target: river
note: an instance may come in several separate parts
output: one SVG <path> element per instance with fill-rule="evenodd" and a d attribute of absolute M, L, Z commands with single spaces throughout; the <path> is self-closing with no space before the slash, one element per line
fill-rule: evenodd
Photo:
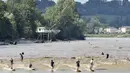
<path fill-rule="evenodd" d="M 35 43 L 29 43 L 23 44 L 25 43 L 14 45 L 6 45 L 0 46 L 0 59 L 5 59 L 9 60 L 11 58 L 18 58 L 20 57 L 19 53 L 23 52 L 25 53 L 24 58 L 32 58 L 49 57 L 76 57 L 89 56 L 93 56 L 97 57 L 101 55 L 101 52 L 108 53 L 109 53 L 112 58 L 129 58 L 130 56 L 130 47 L 129 42 L 130 44 L 130 38 L 86 38 L 86 40 L 82 41 L 61 41 L 49 43 L 39 43 L 41 44 Z M 13 72 L 4 70 L 0 70 L 0 73 L 51 73 L 50 71 L 40 70 L 35 71 L 17 70 Z M 97 70 L 93 73 L 130 73 L 130 70 L 120 70 L 122 71 L 117 70 L 113 71 L 107 70 Z M 58 71 L 58 70 L 53 73 L 77 73 L 73 71 L 64 70 L 66 71 Z M 86 71 L 80 72 L 82 73 L 90 73 L 92 72 Z"/>

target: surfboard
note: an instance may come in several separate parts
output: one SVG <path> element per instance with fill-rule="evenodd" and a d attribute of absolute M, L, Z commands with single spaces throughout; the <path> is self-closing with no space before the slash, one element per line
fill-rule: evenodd
<path fill-rule="evenodd" d="M 3 69 L 11 71 L 15 71 L 15 69 L 8 68 L 4 67 Z"/>
<path fill-rule="evenodd" d="M 90 72 L 95 72 L 95 70 L 85 69 Z"/>
<path fill-rule="evenodd" d="M 95 70 L 91 70 L 91 72 L 95 72 Z"/>
<path fill-rule="evenodd" d="M 77 72 L 77 71 L 76 67 L 71 65 L 65 64 L 63 65 L 65 65 L 69 67 L 70 67 L 71 70 Z"/>
<path fill-rule="evenodd" d="M 37 70 L 34 68 L 25 68 L 23 69 L 32 70 Z"/>
<path fill-rule="evenodd" d="M 76 70 L 76 72 L 81 72 L 81 70 Z"/>
<path fill-rule="evenodd" d="M 53 69 L 52 71 L 52 69 L 48 71 L 54 72 L 57 71 Z"/>

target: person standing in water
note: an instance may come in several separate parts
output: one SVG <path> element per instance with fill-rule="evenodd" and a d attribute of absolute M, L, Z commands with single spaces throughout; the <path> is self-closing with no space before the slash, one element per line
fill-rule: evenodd
<path fill-rule="evenodd" d="M 29 66 L 29 68 L 32 68 L 32 63 L 30 63 Z"/>
<path fill-rule="evenodd" d="M 93 73 L 94 70 L 93 69 L 94 64 L 93 61 L 95 59 L 92 58 L 90 62 L 90 69 Z"/>
<path fill-rule="evenodd" d="M 13 60 L 12 57 L 10 61 L 11 69 L 13 69 L 13 63 L 14 65 Z"/>
<path fill-rule="evenodd" d="M 23 58 L 24 52 L 20 53 L 21 62 L 23 62 Z"/>
<path fill-rule="evenodd" d="M 79 70 L 80 66 L 80 61 L 78 60 L 77 62 L 76 60 L 77 72 L 81 71 Z"/>
<path fill-rule="evenodd" d="M 51 60 L 51 65 L 52 71 L 54 68 L 54 62 L 55 61 Z"/>
<path fill-rule="evenodd" d="M 101 55 L 104 55 L 104 52 L 102 52 Z"/>
<path fill-rule="evenodd" d="M 32 70 L 37 70 L 34 68 L 31 67 L 33 66 L 31 62 L 30 61 L 29 68 Z"/>
<path fill-rule="evenodd" d="M 106 59 L 108 59 L 109 58 L 109 54 L 106 54 Z"/>

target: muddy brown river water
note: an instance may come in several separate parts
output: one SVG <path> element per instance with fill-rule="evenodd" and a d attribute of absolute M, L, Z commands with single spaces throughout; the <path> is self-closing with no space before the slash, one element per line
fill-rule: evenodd
<path fill-rule="evenodd" d="M 24 44 L 24 43 L 16 45 L 8 45 L 0 46 L 0 59 L 9 60 L 11 57 L 15 59 L 19 59 L 20 55 L 19 54 L 20 52 L 24 52 L 25 53 L 24 58 L 33 58 L 50 57 L 62 57 L 67 58 L 76 57 L 80 58 L 85 57 L 101 57 L 101 52 L 104 52 L 105 54 L 109 53 L 110 54 L 110 58 L 116 60 L 120 59 L 121 60 L 125 60 L 130 58 L 130 38 L 86 38 L 86 40 L 82 41 L 78 41 L 62 42 L 63 41 L 48 43 L 37 44 L 35 43 L 28 43 Z M 3 70 L 0 70 L 0 73 L 51 73 L 50 71 L 46 70 L 26 71 L 28 70 L 17 70 L 14 72 L 9 71 L 5 70 L 1 69 Z M 93 73 L 130 73 L 130 69 L 129 67 L 125 67 L 128 69 L 121 69 L 123 70 L 118 69 L 114 70 L 97 70 Z M 58 70 L 53 73 L 76 73 L 75 71 L 69 70 L 60 70 L 56 69 Z M 86 71 L 80 72 L 82 73 L 90 73 L 92 72 Z M 126 63 L 130 64 L 129 62 Z M 125 64 L 124 66 L 126 66 Z"/>

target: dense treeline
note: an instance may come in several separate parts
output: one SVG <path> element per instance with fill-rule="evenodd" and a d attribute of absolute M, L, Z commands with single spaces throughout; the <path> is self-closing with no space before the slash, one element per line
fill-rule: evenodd
<path fill-rule="evenodd" d="M 120 27 L 121 26 L 130 25 L 130 20 L 129 22 L 130 15 L 130 11 L 129 6 L 130 8 L 130 2 L 127 0 L 122 0 L 124 1 L 118 0 L 114 0 L 107 2 L 109 1 L 103 0 L 90 0 L 84 4 L 79 3 L 74 1 L 75 0 L 59 0 L 56 4 L 52 1 L 46 0 L 37 1 L 39 0 L 7 0 L 7 2 L 2 2 L 4 1 L 0 0 L 0 40 L 3 39 L 9 39 L 13 40 L 21 38 L 29 38 L 34 39 L 37 37 L 36 28 L 40 26 L 45 27 L 48 29 L 57 29 L 62 31 L 56 36 L 56 39 L 62 39 L 60 40 L 71 39 L 83 39 L 84 35 L 83 34 L 87 32 L 87 33 L 92 34 L 96 33 L 95 34 L 101 33 L 103 32 L 99 31 L 100 27 L 102 27 L 104 28 L 108 26 Z M 85 19 L 81 19 L 81 17 L 83 18 Z"/>
<path fill-rule="evenodd" d="M 86 15 L 94 15 L 98 14 L 113 15 L 121 15 L 119 16 L 124 15 L 129 15 L 130 13 L 130 8 L 129 10 L 130 6 L 130 2 L 127 0 L 122 0 L 124 1 L 120 0 L 114 0 L 110 1 L 104 0 L 90 0 L 84 4 L 82 4 L 78 3 L 77 6 L 78 4 L 78 8 L 79 10 L 81 15 L 85 16 Z"/>
<path fill-rule="evenodd" d="M 13 27 L 8 18 L 4 17 L 4 15 L 7 10 L 7 6 L 4 2 L 0 0 L 0 37 L 1 39 L 10 38 L 12 37 L 13 31 L 12 27 Z"/>
<path fill-rule="evenodd" d="M 35 0 L 8 0 L 6 4 L 7 4 L 7 12 L 5 12 L 6 17 L 9 19 L 13 27 L 14 34 L 12 35 L 16 35 L 11 38 L 18 38 L 25 37 L 29 38 L 27 37 L 35 38 L 36 34 L 36 31 L 35 33 L 37 26 L 38 25 L 34 22 L 41 20 L 39 18 L 41 17 L 41 13 L 37 11 L 36 7 L 36 3 Z"/>
<path fill-rule="evenodd" d="M 82 4 L 78 2 L 76 3 L 77 9 L 80 15 L 81 16 L 88 20 L 89 20 L 93 17 L 97 16 L 100 22 L 108 25 L 109 26 L 119 27 L 122 26 L 129 26 L 130 24 L 130 20 L 129 22 L 130 16 L 130 2 L 127 0 L 114 0 L 110 1 L 104 0 L 90 0 L 84 4 Z M 52 4 L 56 4 L 53 1 L 43 0 L 40 1 L 42 2 L 38 1 L 37 5 L 40 10 L 44 12 L 45 10 L 46 9 L 42 9 L 39 7 L 44 7 L 44 5 L 49 6 L 54 5 Z"/>
<path fill-rule="evenodd" d="M 37 36 L 36 30 L 38 26 L 46 27 L 48 29 L 57 29 L 62 31 L 55 37 L 58 39 L 64 40 L 65 39 L 78 39 L 83 38 L 84 29 L 83 28 L 85 23 L 83 23 L 83 21 L 80 17 L 77 11 L 76 4 L 74 0 L 59 0 L 59 2 L 57 4 L 53 5 L 53 2 L 51 5 L 53 6 L 51 7 L 46 8 L 45 14 L 44 14 L 37 9 L 38 5 L 37 7 L 38 1 L 36 0 L 7 0 L 7 2 L 2 2 L 4 1 L 0 0 L 0 39 L 4 40 L 6 39 L 13 40 L 21 38 L 27 38 L 35 39 Z M 44 10 L 44 7 L 43 8 Z"/>
<path fill-rule="evenodd" d="M 114 0 L 110 1 L 104 0 L 90 0 L 84 4 L 78 3 L 77 4 L 78 10 L 81 15 L 86 18 L 89 19 L 88 15 L 89 16 L 90 16 L 91 19 L 91 16 L 97 16 L 99 19 L 101 23 L 108 24 L 110 26 L 118 27 L 125 26 L 130 26 L 130 20 L 129 22 L 130 14 L 130 2 L 127 0 Z"/>
<path fill-rule="evenodd" d="M 76 39 L 74 38 L 78 39 L 83 38 L 84 23 L 82 22 L 79 15 L 77 11 L 76 4 L 74 0 L 59 0 L 59 2 L 55 5 L 53 7 L 47 8 L 47 10 L 45 14 L 45 19 L 48 21 L 51 21 L 51 23 L 49 22 L 50 24 L 49 26 L 52 28 L 58 29 L 62 31 L 58 34 L 58 35 L 57 37 L 63 40 L 64 39 Z"/>
<path fill-rule="evenodd" d="M 130 13 L 130 2 L 127 0 L 122 0 L 124 1 L 120 0 L 114 0 L 110 1 L 104 0 L 89 0 L 89 1 L 83 4 L 79 3 L 78 1 L 77 4 L 76 3 L 79 12 L 82 16 L 91 15 L 103 14 L 108 15 L 129 15 Z M 40 0 L 42 1 L 37 1 L 37 7 L 43 11 L 44 13 L 44 9 L 49 6 L 51 6 L 55 4 L 53 1 L 45 0 Z"/>

